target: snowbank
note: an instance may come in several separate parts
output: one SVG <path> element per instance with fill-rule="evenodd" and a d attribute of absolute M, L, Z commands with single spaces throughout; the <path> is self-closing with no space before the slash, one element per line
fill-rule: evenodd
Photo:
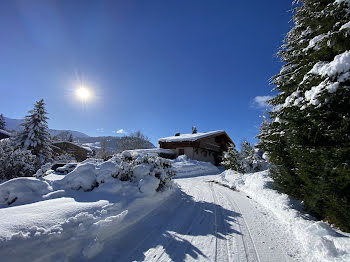
<path fill-rule="evenodd" d="M 281 223 L 285 225 L 286 230 L 291 232 L 296 238 L 300 242 L 300 246 L 305 257 L 305 261 L 350 261 L 350 234 L 339 232 L 333 229 L 326 223 L 319 221 L 314 221 L 303 212 L 301 203 L 292 199 L 287 195 L 278 192 L 272 188 L 273 182 L 266 171 L 243 175 L 230 170 L 227 170 L 221 174 L 219 181 L 232 187 L 244 192 L 259 203 L 271 211 L 279 219 Z M 295 209 L 296 206 L 299 210 Z"/>
<path fill-rule="evenodd" d="M 197 176 L 206 175 L 212 175 L 220 173 L 220 171 L 217 167 L 212 164 L 208 162 L 205 162 L 193 160 L 189 159 L 186 155 L 182 155 L 177 158 L 172 162 L 172 166 L 176 171 L 176 178 L 180 178 Z"/>
<path fill-rule="evenodd" d="M 35 178 L 16 178 L 0 184 L 0 246 L 0 257 L 6 257 L 7 261 L 21 261 L 25 256 L 28 261 L 38 260 L 49 261 L 78 261 L 93 258 L 103 250 L 105 242 L 118 235 L 120 231 L 137 222 L 167 200 L 176 189 L 171 180 L 174 173 L 169 160 L 147 156 L 135 158 L 127 152 L 112 157 L 109 161 L 90 159 L 80 163 L 68 174 L 64 174 L 50 170 L 43 177 Z"/>
<path fill-rule="evenodd" d="M 6 206 L 16 202 L 16 204 L 25 204 L 38 201 L 43 200 L 43 196 L 51 191 L 52 191 L 52 187 L 47 182 L 43 181 L 33 178 L 27 177 L 19 178 L 12 179 L 1 184 L 0 185 L 0 207 Z"/>

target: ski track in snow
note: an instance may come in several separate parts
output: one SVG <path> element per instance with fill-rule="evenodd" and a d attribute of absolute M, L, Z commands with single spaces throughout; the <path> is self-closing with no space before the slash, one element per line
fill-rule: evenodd
<path fill-rule="evenodd" d="M 271 262 L 294 261 L 299 259 L 288 254 L 281 241 L 290 244 L 291 238 L 274 226 L 276 219 L 271 220 L 269 216 L 259 204 L 249 198 L 244 194 L 211 182 L 215 176 L 204 176 L 191 178 L 175 179 L 180 188 L 169 201 L 165 201 L 158 209 L 105 246 L 105 251 L 92 260 L 97 261 L 254 261 L 261 262 L 266 261 Z"/>

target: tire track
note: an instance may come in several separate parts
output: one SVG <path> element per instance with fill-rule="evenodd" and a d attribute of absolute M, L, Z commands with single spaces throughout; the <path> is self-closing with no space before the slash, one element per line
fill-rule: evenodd
<path fill-rule="evenodd" d="M 214 190 L 212 182 L 211 184 L 210 182 L 209 187 L 210 189 L 212 194 L 215 206 L 214 205 L 215 213 L 215 226 L 216 242 L 215 261 L 230 261 L 230 252 L 229 247 L 228 238 L 230 234 L 225 223 L 225 221 L 222 221 L 224 217 L 222 209 L 220 209 L 221 219 L 220 218 L 218 219 L 217 205 L 221 206 L 217 198 L 217 196 Z M 218 223 L 219 219 L 222 227 L 223 236 L 221 236 L 225 239 L 219 238 Z"/>
<path fill-rule="evenodd" d="M 222 195 L 230 205 L 232 208 L 232 210 L 236 210 L 242 215 L 238 217 L 237 218 L 238 225 L 242 234 L 242 241 L 244 245 L 246 256 L 246 261 L 255 261 L 260 262 L 260 260 L 259 255 L 257 251 L 256 246 L 251 235 L 248 225 L 245 219 L 242 214 L 242 212 L 239 207 L 238 205 L 232 197 L 228 197 L 227 195 Z"/>

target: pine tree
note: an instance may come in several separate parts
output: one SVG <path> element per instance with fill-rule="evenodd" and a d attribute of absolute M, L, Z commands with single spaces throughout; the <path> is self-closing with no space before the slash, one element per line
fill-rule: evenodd
<path fill-rule="evenodd" d="M 39 167 L 38 163 L 36 160 L 36 156 L 32 154 L 29 150 L 25 150 L 17 149 L 13 146 L 13 143 L 9 138 L 0 140 L 0 180 L 16 178 L 16 177 L 33 176 Z"/>
<path fill-rule="evenodd" d="M 241 152 L 240 152 L 242 160 L 242 165 L 245 172 L 252 172 L 254 171 L 254 167 L 255 153 L 254 149 L 248 141 L 244 140 L 241 144 Z"/>
<path fill-rule="evenodd" d="M 50 135 L 48 131 L 48 127 L 47 122 L 48 119 L 44 101 L 42 98 L 34 106 L 33 110 L 30 110 L 24 120 L 23 127 L 23 131 L 20 132 L 16 138 L 17 146 L 18 147 L 29 150 L 38 157 L 40 164 L 42 164 L 50 160 L 52 156 L 51 143 Z"/>
<path fill-rule="evenodd" d="M 267 152 L 270 160 L 273 165 L 272 176 L 281 190 L 299 199 L 304 201 L 306 207 L 320 218 L 325 219 L 345 230 L 350 231 L 350 88 L 350 27 L 349 22 L 350 10 L 349 1 L 339 0 L 306 0 L 297 2 L 297 6 L 294 10 L 294 21 L 295 25 L 287 35 L 279 55 L 285 64 L 279 74 L 273 77 L 273 82 L 279 94 L 269 102 L 275 107 L 270 114 L 272 120 L 259 136 L 261 148 Z"/>
<path fill-rule="evenodd" d="M 234 146 L 230 146 L 232 147 L 229 147 L 227 152 L 224 152 L 223 156 L 223 160 L 221 163 L 221 165 L 228 169 L 234 170 L 240 173 L 244 173 L 245 171 L 243 166 L 241 154 L 238 151 Z"/>
<path fill-rule="evenodd" d="M 6 122 L 3 115 L 4 114 L 0 114 L 0 129 L 5 129 L 6 125 Z"/>
<path fill-rule="evenodd" d="M 72 133 L 70 133 L 67 139 L 68 142 L 73 142 L 73 137 Z"/>

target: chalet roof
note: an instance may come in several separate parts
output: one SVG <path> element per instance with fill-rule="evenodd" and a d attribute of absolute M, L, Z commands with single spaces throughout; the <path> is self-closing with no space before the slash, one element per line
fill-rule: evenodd
<path fill-rule="evenodd" d="M 229 136 L 227 134 L 224 130 L 216 130 L 218 131 L 213 131 L 200 133 L 192 134 L 183 134 L 179 136 L 174 136 L 162 138 L 159 139 L 158 142 L 193 142 L 203 138 L 207 138 L 207 137 L 223 135 L 227 136 L 230 142 L 233 143 Z"/>
<path fill-rule="evenodd" d="M 87 151 L 92 152 L 92 149 L 91 148 L 86 146 L 82 146 L 72 142 L 66 141 L 52 141 L 53 146 L 54 145 L 65 144 L 70 144 L 74 146 L 78 147 Z"/>

